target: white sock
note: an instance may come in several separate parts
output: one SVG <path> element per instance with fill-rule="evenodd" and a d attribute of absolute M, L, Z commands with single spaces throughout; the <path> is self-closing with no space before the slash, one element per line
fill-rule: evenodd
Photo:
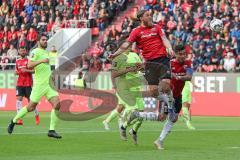
<path fill-rule="evenodd" d="M 119 129 L 123 124 L 124 123 L 122 118 L 120 114 L 118 120 L 118 123 Z"/>
<path fill-rule="evenodd" d="M 37 107 L 34 111 L 36 117 L 37 116 L 39 115 L 39 111 L 37 109 Z"/>
<path fill-rule="evenodd" d="M 172 109 L 173 108 L 174 100 L 172 91 L 171 90 L 169 94 L 168 94 L 161 92 L 159 92 L 159 95 L 157 99 L 161 102 L 162 101 L 166 103 L 169 109 Z"/>
<path fill-rule="evenodd" d="M 18 100 L 16 102 L 16 109 L 18 113 L 21 109 L 22 107 L 22 101 Z"/>
<path fill-rule="evenodd" d="M 160 141 L 163 141 L 170 132 L 172 128 L 174 123 L 168 120 L 167 121 L 166 123 L 165 123 L 162 131 L 159 138 Z"/>
<path fill-rule="evenodd" d="M 139 117 L 143 119 L 143 120 L 158 121 L 158 113 L 152 112 L 139 112 Z"/>

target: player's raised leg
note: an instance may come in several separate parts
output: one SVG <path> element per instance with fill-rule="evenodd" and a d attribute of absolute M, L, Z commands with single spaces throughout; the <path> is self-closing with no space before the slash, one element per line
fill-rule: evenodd
<path fill-rule="evenodd" d="M 171 111 L 168 112 L 168 118 L 164 125 L 164 126 L 158 139 L 154 141 L 154 145 L 160 150 L 164 149 L 163 144 L 164 141 L 167 136 L 171 131 L 174 124 L 175 123 L 176 123 L 178 119 L 178 115 L 181 109 L 181 107 L 182 97 L 180 96 L 175 98 L 175 102 L 173 108 L 173 112 Z"/>
<path fill-rule="evenodd" d="M 103 123 L 105 130 L 110 130 L 109 123 L 114 119 L 117 117 L 119 117 L 120 120 L 121 118 L 121 116 L 120 115 L 124 109 L 124 106 L 122 104 L 118 104 L 117 108 L 113 110 L 110 114 L 103 122 Z M 120 121 L 119 123 L 121 123 Z"/>

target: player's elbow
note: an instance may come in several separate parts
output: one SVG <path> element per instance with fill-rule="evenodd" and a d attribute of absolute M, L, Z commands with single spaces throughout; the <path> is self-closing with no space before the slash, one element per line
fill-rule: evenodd
<path fill-rule="evenodd" d="M 111 78 L 114 79 L 118 77 L 118 74 L 116 72 L 112 72 L 111 74 Z"/>
<path fill-rule="evenodd" d="M 28 68 L 34 68 L 34 66 L 32 62 L 29 62 L 27 65 Z"/>
<path fill-rule="evenodd" d="M 32 68 L 32 65 L 30 64 L 27 65 L 28 68 Z"/>
<path fill-rule="evenodd" d="M 187 76 L 186 81 L 191 81 L 192 80 L 192 76 L 188 75 L 190 76 Z"/>

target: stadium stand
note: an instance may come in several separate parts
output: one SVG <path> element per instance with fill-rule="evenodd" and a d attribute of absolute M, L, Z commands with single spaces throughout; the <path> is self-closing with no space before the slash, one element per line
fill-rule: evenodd
<path fill-rule="evenodd" d="M 1 38 L 0 47 L 0 52 L 1 62 L 5 62 L 4 66 L 8 65 L 5 63 L 13 63 L 11 55 L 7 54 L 11 43 L 14 47 L 14 50 L 21 46 L 26 46 L 29 50 L 36 44 L 37 34 L 45 33 L 51 36 L 62 28 L 85 28 L 87 27 L 92 28 L 92 32 L 93 36 L 99 36 L 99 30 L 102 31 L 112 22 L 117 14 L 126 9 L 127 5 L 130 1 L 124 0 L 113 1 L 109 0 L 104 1 L 90 0 L 68 0 L 70 1 L 62 0 L 14 0 L 10 1 L 4 0 L 0 2 L 0 25 L 0 40 Z M 13 67 L 0 67 L 2 69 L 11 68 Z"/>
<path fill-rule="evenodd" d="M 199 72 L 239 72 L 240 66 L 239 56 L 240 52 L 240 11 L 239 13 L 240 3 L 236 0 L 213 0 L 215 1 L 207 0 L 203 1 L 183 0 L 168 0 L 164 1 L 150 0 L 145 0 L 130 9 L 125 13 L 126 17 L 121 18 L 121 24 L 117 23 L 112 25 L 104 34 L 103 39 L 99 39 L 105 49 L 100 57 L 104 63 L 106 62 L 103 57 L 106 57 L 106 54 L 111 54 L 121 41 L 126 38 L 133 28 L 134 28 L 139 24 L 135 20 L 135 14 L 140 9 L 147 9 L 151 11 L 153 15 L 153 21 L 157 24 L 161 25 L 170 40 L 172 45 L 175 45 L 179 43 L 186 43 L 186 50 L 193 62 L 194 69 Z M 215 17 L 221 19 L 224 23 L 224 30 L 220 33 L 215 33 L 210 30 L 209 25 L 210 21 Z"/>
<path fill-rule="evenodd" d="M 108 55 L 113 53 L 118 44 L 128 36 L 132 29 L 136 27 L 138 23 L 135 19 L 136 12 L 140 9 L 147 9 L 151 11 L 153 15 L 153 21 L 162 26 L 173 45 L 184 42 L 186 45 L 187 52 L 192 54 L 194 69 L 199 72 L 233 72 L 240 71 L 240 11 L 240 2 L 236 0 L 147 0 L 143 1 L 139 0 L 132 1 L 128 0 L 105 0 L 103 1 L 93 0 L 14 0 L 10 1 L 2 0 L 0 10 L 0 54 L 2 65 L 1 69 L 11 69 L 14 67 L 9 67 L 6 63 L 14 63 L 15 59 L 16 49 L 20 46 L 25 46 L 29 49 L 33 47 L 36 43 L 36 38 L 39 33 L 46 33 L 51 36 L 62 28 L 81 28 L 86 27 L 91 28 L 92 34 L 96 39 L 98 46 L 94 42 L 87 54 L 93 57 L 100 59 L 104 67 L 109 67 L 109 62 L 105 59 Z M 210 29 L 208 23 L 214 17 L 221 19 L 224 23 L 224 30 L 220 33 L 213 33 Z"/>

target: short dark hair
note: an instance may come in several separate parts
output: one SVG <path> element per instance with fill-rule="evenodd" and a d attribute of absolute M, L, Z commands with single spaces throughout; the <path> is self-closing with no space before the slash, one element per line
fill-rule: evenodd
<path fill-rule="evenodd" d="M 184 43 L 183 45 L 182 43 L 174 46 L 174 51 L 176 54 L 181 51 L 184 51 L 185 49 Z"/>
<path fill-rule="evenodd" d="M 140 19 L 145 13 L 145 12 L 149 11 L 147 10 L 143 9 L 145 10 L 141 10 L 137 12 L 137 17 L 140 21 Z"/>
<path fill-rule="evenodd" d="M 43 34 L 39 34 L 37 38 L 37 41 L 41 41 L 39 40 L 43 37 L 47 37 L 48 39 L 48 36 L 47 35 L 42 33 Z"/>
<path fill-rule="evenodd" d="M 20 45 L 19 50 L 21 49 L 23 49 L 27 50 L 26 46 L 21 46 Z"/>

